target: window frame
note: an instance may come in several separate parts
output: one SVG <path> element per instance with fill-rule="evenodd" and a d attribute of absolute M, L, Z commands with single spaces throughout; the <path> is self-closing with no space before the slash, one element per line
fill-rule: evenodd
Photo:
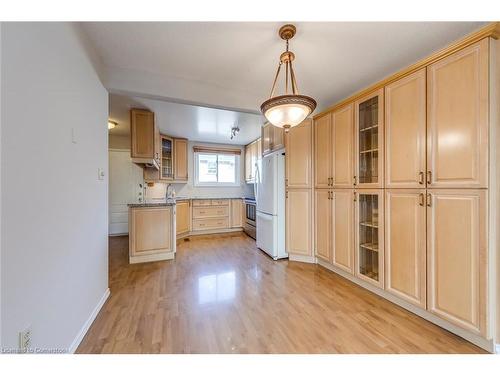
<path fill-rule="evenodd" d="M 235 183 L 225 182 L 199 182 L 199 155 L 206 155 L 213 154 L 217 155 L 217 165 L 219 155 L 227 155 L 230 153 L 218 152 L 201 152 L 195 151 L 193 159 L 194 163 L 194 186 L 203 187 L 241 187 L 241 178 L 240 171 L 241 155 L 237 154 L 233 154 L 235 158 Z"/>

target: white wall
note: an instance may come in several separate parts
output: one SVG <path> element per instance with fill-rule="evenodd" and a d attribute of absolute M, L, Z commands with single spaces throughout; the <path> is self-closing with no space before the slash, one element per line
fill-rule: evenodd
<path fill-rule="evenodd" d="M 68 349 L 107 290 L 108 284 L 108 229 L 107 178 L 98 181 L 98 167 L 107 170 L 107 133 L 108 95 L 99 80 L 76 26 L 68 23 L 5 23 L 2 28 L 1 113 L 2 126 L 1 149 L 1 212 L 2 222 L 1 287 L 2 299 L 1 303 L 2 343 L 3 348 L 16 348 L 18 344 L 18 332 L 28 326 L 32 326 L 32 347 Z M 77 142 L 72 143 L 72 127 Z"/>
<path fill-rule="evenodd" d="M 177 196 L 188 197 L 254 197 L 253 185 L 247 184 L 244 179 L 245 170 L 244 155 L 244 146 L 194 142 L 188 142 L 188 182 L 185 184 L 173 184 L 176 192 Z M 240 148 L 242 152 L 240 156 L 240 186 L 234 187 L 210 187 L 194 186 L 194 159 L 193 146 L 196 145 L 201 145 L 210 147 L 227 148 Z M 148 187 L 146 194 L 150 197 L 153 192 L 164 196 L 164 193 L 161 189 L 163 184 L 157 184 L 152 188 Z"/>

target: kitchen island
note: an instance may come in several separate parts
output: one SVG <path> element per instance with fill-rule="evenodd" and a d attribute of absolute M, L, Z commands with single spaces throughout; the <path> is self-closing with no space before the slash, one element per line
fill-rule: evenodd
<path fill-rule="evenodd" d="M 174 258 L 176 250 L 176 204 L 175 200 L 167 200 L 166 202 L 158 203 L 147 203 L 129 204 L 129 263 L 139 263 L 172 259 Z"/>

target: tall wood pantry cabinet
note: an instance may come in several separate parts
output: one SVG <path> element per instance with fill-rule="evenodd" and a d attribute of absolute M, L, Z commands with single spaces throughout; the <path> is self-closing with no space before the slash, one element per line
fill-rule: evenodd
<path fill-rule="evenodd" d="M 286 207 L 286 249 L 289 254 L 290 259 L 297 259 L 313 261 L 313 249 L 312 245 L 313 235 L 313 229 L 312 222 L 313 218 L 312 187 L 312 120 L 306 119 L 299 125 L 292 128 L 285 134 L 286 139 L 285 162 Z"/>
<path fill-rule="evenodd" d="M 320 264 L 367 287 L 376 287 L 385 296 L 424 317 L 431 313 L 435 322 L 488 349 L 495 334 L 494 327 L 500 325 L 500 298 L 491 296 L 498 295 L 499 285 L 493 277 L 500 269 L 490 261 L 497 250 L 500 206 L 498 202 L 500 105 L 500 41 L 480 33 L 477 38 L 468 38 L 428 58 L 368 89 L 326 112 L 317 115 L 314 120 L 313 164 L 314 168 L 314 254 Z"/>

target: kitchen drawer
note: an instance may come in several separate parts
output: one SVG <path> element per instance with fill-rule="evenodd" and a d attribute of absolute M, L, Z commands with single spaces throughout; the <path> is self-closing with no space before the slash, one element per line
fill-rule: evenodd
<path fill-rule="evenodd" d="M 229 207 L 227 206 L 211 206 L 209 207 L 193 207 L 193 218 L 202 218 L 221 217 L 225 217 L 229 216 Z"/>
<path fill-rule="evenodd" d="M 199 206 L 208 206 L 212 205 L 212 200 L 208 199 L 204 200 L 200 199 L 197 199 L 192 201 L 192 204 L 194 207 Z"/>
<path fill-rule="evenodd" d="M 221 200 L 211 200 L 211 205 L 216 206 L 229 206 L 229 199 L 225 199 Z"/>
<path fill-rule="evenodd" d="M 229 228 L 229 222 L 228 217 L 222 217 L 220 218 L 195 219 L 193 221 L 192 227 L 193 231 L 199 230 L 220 229 L 224 229 Z"/>

